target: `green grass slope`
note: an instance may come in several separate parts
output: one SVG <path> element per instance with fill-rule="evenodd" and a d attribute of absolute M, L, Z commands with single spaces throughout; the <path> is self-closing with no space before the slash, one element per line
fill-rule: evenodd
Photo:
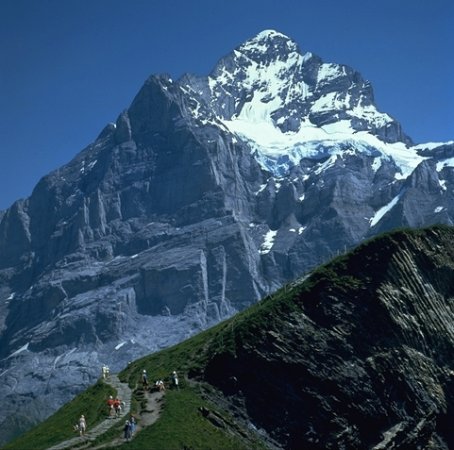
<path fill-rule="evenodd" d="M 99 381 L 65 405 L 42 423 L 29 431 L 22 436 L 2 447 L 5 450 L 11 449 L 22 450 L 36 450 L 45 449 L 67 439 L 78 435 L 73 431 L 73 427 L 77 422 L 82 413 L 85 415 L 87 422 L 87 427 L 91 428 L 105 418 L 106 412 L 106 400 L 109 395 L 115 395 L 114 389 L 100 381 Z"/>

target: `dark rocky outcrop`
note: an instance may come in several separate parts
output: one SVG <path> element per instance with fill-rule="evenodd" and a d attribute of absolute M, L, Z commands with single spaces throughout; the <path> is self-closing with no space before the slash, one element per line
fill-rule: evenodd
<path fill-rule="evenodd" d="M 454 229 L 445 227 L 412 232 L 404 231 L 378 238 L 360 247 L 352 253 L 316 270 L 306 281 L 297 282 L 276 294 L 275 298 L 264 300 L 262 307 L 234 318 L 214 339 L 211 348 L 214 354 L 202 372 L 192 376 L 207 381 L 218 388 L 217 394 L 210 393 L 211 398 L 231 412 L 239 421 L 264 433 L 279 447 L 299 449 L 413 449 L 417 448 L 446 449 L 454 447 L 454 434 L 450 425 L 454 404 Z"/>

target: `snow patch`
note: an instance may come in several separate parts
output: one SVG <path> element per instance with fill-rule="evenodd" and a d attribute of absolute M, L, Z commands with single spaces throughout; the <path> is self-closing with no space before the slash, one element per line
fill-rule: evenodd
<path fill-rule="evenodd" d="M 370 226 L 372 227 L 376 225 L 385 215 L 387 213 L 395 206 L 402 196 L 403 192 L 401 192 L 395 197 L 386 205 L 379 209 L 375 214 L 370 220 Z"/>
<path fill-rule="evenodd" d="M 313 106 L 311 107 L 311 111 L 316 112 L 322 112 L 334 110 L 338 110 L 342 109 L 345 105 L 345 100 L 338 97 L 339 92 L 331 92 L 322 96 L 314 102 Z"/>
<path fill-rule="evenodd" d="M 97 160 L 93 160 L 95 161 L 90 162 L 87 167 L 88 169 L 92 169 L 97 163 Z"/>
<path fill-rule="evenodd" d="M 81 164 L 80 172 L 81 174 L 85 174 L 85 172 L 90 170 L 96 165 L 97 161 L 98 160 L 95 160 L 91 162 L 86 166 L 85 165 L 85 160 L 83 160 Z"/>
<path fill-rule="evenodd" d="M 115 350 L 118 350 L 122 347 L 128 342 L 126 341 L 124 341 L 122 342 L 116 346 L 115 345 Z"/>
<path fill-rule="evenodd" d="M 374 159 L 372 165 L 372 170 L 375 172 L 377 172 L 380 167 L 381 167 L 383 159 L 379 157 L 375 158 Z"/>
<path fill-rule="evenodd" d="M 429 142 L 425 143 L 417 144 L 414 148 L 418 150 L 431 150 L 440 146 L 445 145 L 450 145 L 454 144 L 454 141 L 450 141 L 446 142 Z"/>
<path fill-rule="evenodd" d="M 448 167 L 454 167 L 454 157 L 450 158 L 448 158 L 437 162 L 436 169 L 439 173 L 443 168 Z"/>
<path fill-rule="evenodd" d="M 256 197 L 259 193 L 260 193 L 266 188 L 267 184 L 264 184 L 260 185 L 260 186 L 259 190 L 255 192 Z"/>
<path fill-rule="evenodd" d="M 261 246 L 259 250 L 259 253 L 263 255 L 269 253 L 273 246 L 275 237 L 277 234 L 277 230 L 269 230 L 264 237 L 264 241 Z"/>
<path fill-rule="evenodd" d="M 12 357 L 21 353 L 22 352 L 27 351 L 30 343 L 27 343 L 20 348 L 8 356 L 8 358 Z"/>
<path fill-rule="evenodd" d="M 317 83 L 324 81 L 331 81 L 342 76 L 345 76 L 346 72 L 344 67 L 338 64 L 330 63 L 321 64 L 317 74 Z"/>
<path fill-rule="evenodd" d="M 425 157 L 418 155 L 414 147 L 407 147 L 403 142 L 385 143 L 367 131 L 357 131 L 352 128 L 350 119 L 319 127 L 304 119 L 298 131 L 283 133 L 273 122 L 269 115 L 275 104 L 270 102 L 256 110 L 251 107 L 257 103 L 254 99 L 250 107 L 245 107 L 243 112 L 238 117 L 227 120 L 219 119 L 226 128 L 240 139 L 248 143 L 255 158 L 263 168 L 276 176 L 283 176 L 292 167 L 298 165 L 302 158 L 310 158 L 315 159 L 345 153 L 348 149 L 376 157 L 373 164 L 373 169 L 377 171 L 381 164 L 381 160 L 376 158 L 392 159 L 400 169 L 400 173 L 396 174 L 396 178 L 406 178 Z"/>
<path fill-rule="evenodd" d="M 323 172 L 327 170 L 329 168 L 334 166 L 336 161 L 338 157 L 337 155 L 331 155 L 324 163 L 320 164 L 319 165 L 317 169 L 316 169 L 314 173 L 317 175 L 319 175 Z"/>

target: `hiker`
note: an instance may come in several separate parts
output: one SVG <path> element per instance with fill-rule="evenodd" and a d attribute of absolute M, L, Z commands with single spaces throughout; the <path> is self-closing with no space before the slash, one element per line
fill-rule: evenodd
<path fill-rule="evenodd" d="M 126 419 L 125 424 L 123 429 L 124 431 L 124 436 L 125 440 L 129 441 L 131 438 L 131 423 L 127 420 Z"/>
<path fill-rule="evenodd" d="M 114 404 L 114 400 L 112 396 L 109 396 L 109 400 L 108 398 L 107 403 L 109 410 L 109 416 L 112 418 L 115 414 Z"/>
<path fill-rule="evenodd" d="M 109 367 L 104 364 L 102 368 L 102 377 L 103 379 L 107 379 L 109 375 L 110 370 Z"/>
<path fill-rule="evenodd" d="M 131 437 L 135 432 L 137 423 L 134 415 L 131 415 L 130 419 L 131 433 Z"/>
<path fill-rule="evenodd" d="M 164 380 L 160 380 L 156 381 L 155 385 L 157 389 L 161 392 L 164 392 L 165 390 L 165 385 L 163 381 Z"/>
<path fill-rule="evenodd" d="M 145 369 L 144 369 L 142 373 L 142 379 L 143 389 L 146 390 L 148 389 L 148 382 L 147 373 Z"/>
<path fill-rule="evenodd" d="M 83 436 L 85 434 L 86 428 L 86 421 L 84 415 L 81 415 L 80 419 L 79 417 L 79 425 L 78 423 L 79 428 L 79 432 L 80 436 Z"/>
<path fill-rule="evenodd" d="M 116 417 L 120 417 L 121 413 L 121 401 L 117 398 L 116 397 L 113 404 L 115 411 L 115 415 Z"/>
<path fill-rule="evenodd" d="M 173 371 L 172 374 L 172 385 L 173 387 L 178 389 L 179 387 L 179 383 L 178 376 L 176 371 Z"/>

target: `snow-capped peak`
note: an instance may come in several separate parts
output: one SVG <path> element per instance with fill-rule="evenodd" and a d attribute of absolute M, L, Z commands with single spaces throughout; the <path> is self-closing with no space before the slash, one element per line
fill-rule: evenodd
<path fill-rule="evenodd" d="M 388 114 L 378 111 L 374 103 L 372 87 L 360 74 L 348 66 L 332 63 L 326 63 L 311 53 L 302 54 L 297 44 L 287 36 L 274 30 L 264 30 L 238 47 L 228 55 L 220 60 L 208 78 L 204 88 L 200 80 L 193 86 L 186 85 L 188 91 L 201 93 L 195 102 L 194 115 L 203 121 L 203 114 L 209 114 L 209 121 L 219 124 L 250 145 L 252 151 L 258 160 L 270 171 L 277 164 L 277 172 L 284 170 L 276 161 L 286 160 L 296 165 L 299 158 L 317 153 L 320 142 L 326 141 L 335 154 L 339 151 L 334 143 L 338 140 L 357 143 L 359 149 L 374 147 L 387 157 L 394 153 L 399 155 L 401 172 L 407 174 L 419 160 L 413 149 L 406 153 L 411 140 L 401 131 L 400 125 Z"/>
<path fill-rule="evenodd" d="M 265 62 L 264 61 L 268 62 L 274 59 L 286 59 L 287 54 L 296 53 L 300 53 L 299 48 L 295 41 L 294 41 L 287 36 L 274 30 L 264 30 L 238 47 L 237 51 L 244 54 L 253 60 Z"/>
<path fill-rule="evenodd" d="M 248 42 L 256 42 L 267 41 L 274 38 L 277 38 L 286 40 L 291 41 L 291 39 L 287 36 L 273 29 L 268 29 L 260 31 L 256 36 L 247 41 Z M 246 45 L 246 42 L 245 44 L 242 45 Z"/>
<path fill-rule="evenodd" d="M 266 30 L 239 46 L 230 54 L 221 60 L 212 72 L 208 80 L 211 93 L 211 106 L 215 111 L 217 116 L 223 119 L 229 119 L 243 115 L 258 114 L 264 119 L 285 108 L 290 103 L 304 100 L 305 95 L 308 91 L 309 87 L 303 78 L 303 67 L 313 56 L 309 53 L 302 55 L 296 43 L 283 34 L 273 30 Z"/>
<path fill-rule="evenodd" d="M 317 126 L 342 120 L 351 120 L 353 131 L 369 130 L 382 139 L 391 142 L 401 141 L 407 144 L 411 141 L 402 133 L 399 125 L 389 115 L 379 112 L 374 104 L 373 93 L 370 83 L 362 78 L 360 74 L 348 66 L 332 63 L 325 63 L 318 57 L 309 52 L 302 54 L 294 41 L 285 35 L 274 30 L 265 30 L 238 47 L 218 63 L 208 79 L 211 96 L 210 106 L 218 117 L 229 120 L 257 114 L 263 119 L 270 120 L 283 132 L 298 132 L 302 124 L 308 121 Z"/>

